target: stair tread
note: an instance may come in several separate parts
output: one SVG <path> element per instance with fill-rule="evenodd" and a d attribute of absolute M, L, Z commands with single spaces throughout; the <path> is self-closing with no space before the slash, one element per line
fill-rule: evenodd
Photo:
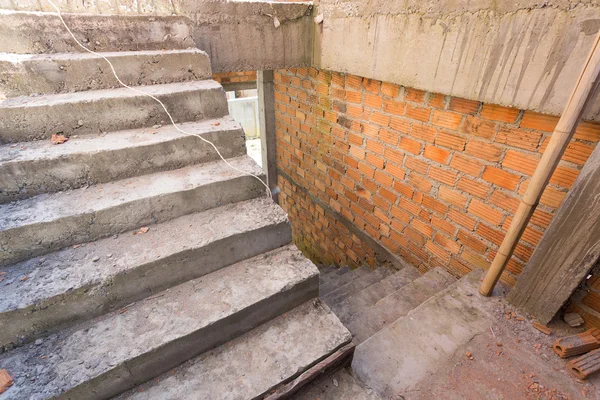
<path fill-rule="evenodd" d="M 71 103 L 88 103 L 107 99 L 126 98 L 146 97 L 144 94 L 133 91 L 128 88 L 120 87 L 122 88 L 104 89 L 67 93 L 51 94 L 36 96 L 23 96 L 8 98 L 0 102 L 0 108 L 30 108 L 52 106 Z M 221 89 L 221 85 L 217 82 L 213 80 L 203 80 L 201 81 L 195 81 L 150 85 L 133 87 L 135 89 L 147 94 L 155 96 L 159 96 L 170 93 Z"/>
<path fill-rule="evenodd" d="M 379 281 L 392 274 L 393 274 L 391 270 L 384 267 L 380 267 L 369 273 L 351 281 L 326 294 L 322 299 L 328 304 L 339 302 L 357 292 Z"/>
<path fill-rule="evenodd" d="M 370 267 L 365 267 L 363 268 L 357 268 L 349 271 L 349 272 L 333 277 L 320 286 L 320 296 L 324 296 L 334 290 L 354 280 L 366 275 L 370 272 Z"/>
<path fill-rule="evenodd" d="M 61 145 L 53 145 L 50 140 L 40 140 L 18 143 L 0 145 L 0 165 L 11 162 L 31 161 L 40 159 L 49 160 L 71 156 L 77 154 L 119 150 L 128 148 L 148 146 L 154 144 L 167 142 L 179 138 L 188 136 L 178 131 L 173 125 L 169 124 L 158 128 L 142 128 L 112 132 L 105 134 L 92 134 L 73 137 Z M 181 129 L 190 133 L 199 134 L 229 130 L 240 130 L 240 125 L 232 117 L 227 116 L 222 118 L 176 124 Z"/>
<path fill-rule="evenodd" d="M 154 380 L 121 395 L 116 399 L 187 399 L 238 400 L 262 398 L 279 384 L 291 380 L 351 340 L 350 334 L 333 314 L 317 300 L 312 300 L 232 341 L 190 361 Z"/>
<path fill-rule="evenodd" d="M 365 288 L 340 302 L 335 302 L 330 305 L 336 314 L 342 321 L 346 321 L 353 315 L 371 306 L 384 297 L 421 276 L 416 268 L 410 267 L 406 267 L 401 270 Z"/>
<path fill-rule="evenodd" d="M 364 383 L 388 398 L 396 398 L 409 392 L 421 381 L 434 374 L 440 368 L 447 365 L 447 361 L 463 346 L 470 342 L 475 335 L 488 331 L 494 320 L 493 313 L 493 305 L 497 300 L 478 295 L 478 286 L 484 270 L 474 270 L 445 289 L 436 294 L 410 312 L 407 317 L 398 319 L 357 346 L 352 366 Z"/>
<path fill-rule="evenodd" d="M 284 293 L 290 288 L 310 279 L 316 279 L 318 271 L 314 265 L 302 256 L 295 246 L 291 245 L 238 263 L 197 279 L 189 281 L 133 304 L 122 310 L 111 313 L 46 338 L 41 345 L 28 345 L 0 355 L 0 365 L 10 366 L 11 374 L 16 378 L 10 393 L 22 398 L 46 398 L 63 393 L 93 379 L 102 379 L 103 374 L 124 373 L 123 367 L 134 376 L 135 364 L 142 356 L 159 357 L 154 353 L 169 343 L 181 346 L 191 334 L 234 315 L 279 293 Z M 202 353 L 191 347 L 185 356 L 190 358 Z M 27 376 L 36 376 L 34 383 Z"/>
<path fill-rule="evenodd" d="M 189 48 L 185 49 L 172 49 L 150 50 L 128 51 L 96 52 L 100 55 L 92 54 L 87 52 L 75 53 L 56 53 L 30 54 L 8 53 L 0 53 L 0 62 L 3 61 L 19 63 L 20 62 L 41 60 L 39 61 L 54 60 L 79 60 L 96 59 L 103 58 L 99 55 L 109 58 L 114 57 L 127 57 L 139 55 L 149 56 L 175 54 L 192 54 L 196 53 L 203 54 L 207 54 L 203 51 L 196 48 Z"/>
<path fill-rule="evenodd" d="M 101 287 L 117 275 L 124 274 L 140 265 L 153 260 L 165 259 L 181 252 L 215 243 L 224 238 L 270 225 L 286 222 L 287 218 L 283 210 L 266 198 L 257 198 L 181 217 L 151 226 L 147 233 L 135 235 L 130 232 L 78 246 L 72 247 L 14 264 L 4 270 L 3 280 L 0 284 L 0 313 L 27 307 L 37 303 L 45 303 L 51 298 L 81 288 Z M 28 277 L 23 282 L 19 279 L 23 277 Z"/>
<path fill-rule="evenodd" d="M 362 342 L 370 337 L 378 331 L 402 317 L 406 315 L 412 310 L 432 296 L 444 289 L 457 280 L 441 267 L 437 267 L 429 271 L 424 275 L 405 285 L 380 300 L 375 304 L 350 317 L 346 324 L 357 340 Z"/>
<path fill-rule="evenodd" d="M 28 225 L 53 221 L 65 217 L 91 213 L 141 199 L 155 197 L 171 193 L 189 190 L 193 188 L 228 180 L 245 175 L 232 169 L 221 160 L 182 168 L 177 170 L 160 172 L 92 186 L 85 188 L 51 194 L 43 194 L 27 199 L 12 203 L 0 205 L 0 231 L 21 227 Z M 247 171 L 259 176 L 263 173 L 253 160 L 246 156 L 228 159 L 231 165 L 243 171 Z"/>

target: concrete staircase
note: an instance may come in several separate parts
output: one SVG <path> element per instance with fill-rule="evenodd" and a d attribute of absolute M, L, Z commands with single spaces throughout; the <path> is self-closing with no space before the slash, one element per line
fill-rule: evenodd
<path fill-rule="evenodd" d="M 197 138 L 183 135 L 166 123 L 167 117 L 153 100 L 118 86 L 108 67 L 98 57 L 79 52 L 53 14 L 0 11 L 0 91 L 5 99 L 0 102 L 0 272 L 0 369 L 6 369 L 15 381 L 0 399 L 105 399 L 119 395 L 125 398 L 259 399 L 284 383 L 291 381 L 351 341 L 351 334 L 318 298 L 319 272 L 291 243 L 291 232 L 285 213 L 265 196 L 264 188 L 255 178 L 229 169 L 209 146 Z M 113 61 L 124 82 L 161 99 L 181 126 L 212 141 L 228 161 L 239 169 L 262 176 L 260 168 L 245 155 L 244 132 L 229 116 L 223 88 L 212 80 L 208 55 L 192 47 L 189 21 L 179 17 L 65 15 L 78 38 Z M 71 138 L 56 146 L 49 139 L 56 132 Z"/>

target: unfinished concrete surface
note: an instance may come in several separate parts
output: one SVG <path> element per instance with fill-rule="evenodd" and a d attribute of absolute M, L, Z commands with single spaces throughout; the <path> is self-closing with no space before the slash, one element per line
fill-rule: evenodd
<path fill-rule="evenodd" d="M 351 368 L 346 368 L 338 370 L 334 373 L 325 375 L 317 379 L 291 398 L 294 400 L 381 400 L 380 396 L 370 389 L 361 384 L 353 374 Z"/>
<path fill-rule="evenodd" d="M 326 0 L 320 3 L 317 12 L 325 17 L 318 33 L 317 65 L 322 68 L 385 81 L 419 89 L 481 101 L 554 114 L 561 114 L 600 26 L 600 5 L 594 2 L 561 0 L 548 2 L 522 0 L 509 2 L 456 0 L 452 1 L 408 1 L 398 2 L 353 0 L 340 3 L 334 0 Z M 586 114 L 586 119 L 600 120 L 600 101 L 596 101 Z"/>

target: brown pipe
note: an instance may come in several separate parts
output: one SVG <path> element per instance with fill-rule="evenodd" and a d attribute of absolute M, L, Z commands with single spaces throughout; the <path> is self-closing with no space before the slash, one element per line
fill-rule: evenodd
<path fill-rule="evenodd" d="M 561 116 L 552 135 L 548 145 L 532 177 L 528 187 L 520 203 L 505 237 L 479 289 L 481 295 L 490 296 L 500 276 L 504 270 L 531 217 L 539 200 L 575 131 L 577 125 L 597 86 L 600 75 L 600 34 L 598 34 L 587 60 Z"/>

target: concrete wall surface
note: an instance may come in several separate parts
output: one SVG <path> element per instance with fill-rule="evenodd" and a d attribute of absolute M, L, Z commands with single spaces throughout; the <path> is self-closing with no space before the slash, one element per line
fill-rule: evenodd
<path fill-rule="evenodd" d="M 330 70 L 348 73 L 439 93 L 556 115 L 561 113 L 600 28 L 600 2 L 591 0 L 583 1 L 551 1 L 520 0 L 510 1 L 482 0 L 477 1 L 461 0 L 322 0 L 316 13 L 323 15 L 323 23 L 317 31 L 320 38 L 317 66 Z M 600 101 L 596 101 L 586 115 L 586 119 L 600 120 Z"/>

